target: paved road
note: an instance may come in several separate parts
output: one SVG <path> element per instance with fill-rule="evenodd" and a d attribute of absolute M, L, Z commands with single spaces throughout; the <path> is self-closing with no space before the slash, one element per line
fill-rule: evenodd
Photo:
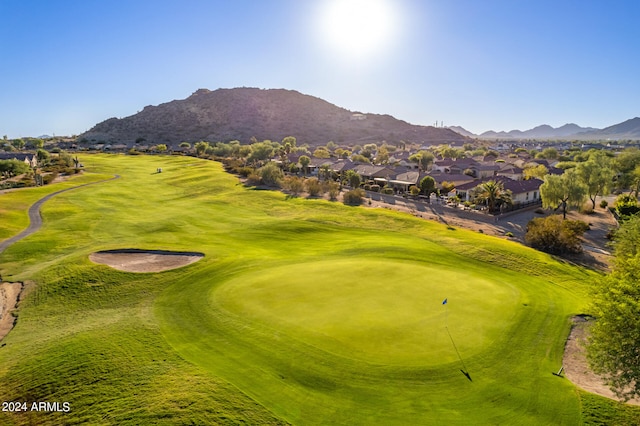
<path fill-rule="evenodd" d="M 14 243 L 30 235 L 39 230 L 42 225 L 42 219 L 40 209 L 43 204 L 51 198 L 61 193 L 94 184 L 101 183 L 116 179 L 120 177 L 119 175 L 115 175 L 114 177 L 109 179 L 85 184 L 60 190 L 47 195 L 34 203 L 28 210 L 28 214 L 30 223 L 29 227 L 20 233 L 10 238 L 0 242 L 0 253 L 1 253 Z"/>

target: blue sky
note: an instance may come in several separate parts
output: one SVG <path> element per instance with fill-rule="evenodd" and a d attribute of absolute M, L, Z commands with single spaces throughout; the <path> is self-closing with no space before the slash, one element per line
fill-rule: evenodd
<path fill-rule="evenodd" d="M 605 127 L 640 115 L 640 1 L 540 0 L 69 0 L 0 0 L 0 134 L 11 137 L 79 134 L 107 118 L 130 116 L 144 107 L 187 97 L 198 88 L 212 89 L 237 87 L 286 88 L 312 95 L 354 111 L 386 114 L 416 124 L 460 125 L 472 131 L 527 129 L 543 123 L 556 127 L 571 122 L 584 126 Z M 346 17 L 329 13 L 335 2 L 356 2 Z M 383 15 L 371 13 L 372 4 L 383 9 Z"/>

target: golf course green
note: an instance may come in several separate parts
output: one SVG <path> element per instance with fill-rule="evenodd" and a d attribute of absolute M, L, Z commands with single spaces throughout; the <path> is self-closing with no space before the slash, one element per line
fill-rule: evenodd
<path fill-rule="evenodd" d="M 560 368 L 571 317 L 588 309 L 588 287 L 597 274 L 503 239 L 445 226 L 388 210 L 348 207 L 336 202 L 289 197 L 282 193 L 244 187 L 217 162 L 179 156 L 80 155 L 86 171 L 64 183 L 0 194 L 0 238 L 7 238 L 27 227 L 26 210 L 34 201 L 57 189 L 120 175 L 120 178 L 62 193 L 43 204 L 43 229 L 0 252 L 0 273 L 5 281 L 25 282 L 14 329 L 0 342 L 0 393 L 3 401 L 69 403 L 70 410 L 0 412 L 0 424 L 399 424 L 457 424 L 580 425 L 630 415 L 627 408 L 581 391 L 565 379 L 550 374 Z M 89 261 L 92 252 L 123 249 L 158 250 L 201 253 L 205 256 L 196 263 L 163 272 L 133 273 Z"/>

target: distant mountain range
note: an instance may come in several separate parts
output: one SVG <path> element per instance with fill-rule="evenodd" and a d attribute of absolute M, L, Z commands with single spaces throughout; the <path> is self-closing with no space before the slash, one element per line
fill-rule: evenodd
<path fill-rule="evenodd" d="M 137 141 L 147 144 L 165 144 L 176 145 L 182 142 L 195 142 L 203 140 L 211 142 L 237 140 L 248 144 L 253 137 L 260 141 L 266 139 L 280 141 L 287 136 L 296 136 L 298 144 L 325 145 L 330 141 L 347 145 L 386 141 L 392 143 L 403 141 L 426 145 L 449 143 L 461 144 L 470 140 L 451 129 L 413 125 L 388 115 L 366 114 L 346 110 L 321 99 L 294 91 L 281 89 L 234 88 L 214 90 L 200 89 L 184 100 L 176 100 L 156 106 L 148 106 L 135 115 L 119 119 L 111 118 L 96 125 L 76 139 L 82 143 L 123 143 L 131 146 Z"/>
<path fill-rule="evenodd" d="M 502 131 L 498 132 L 494 131 L 489 131 L 476 135 L 459 126 L 450 126 L 448 128 L 462 135 L 473 138 L 490 140 L 499 139 L 510 139 L 514 140 L 525 139 L 563 139 L 588 140 L 640 140 L 640 118 L 637 117 L 618 124 L 613 125 L 603 129 L 599 129 L 587 127 L 581 127 L 572 123 L 556 128 L 546 125 L 541 125 L 525 131 L 517 130 L 512 130 L 508 132 Z"/>

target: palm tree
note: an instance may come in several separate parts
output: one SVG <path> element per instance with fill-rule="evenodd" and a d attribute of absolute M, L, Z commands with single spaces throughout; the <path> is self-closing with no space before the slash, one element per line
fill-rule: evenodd
<path fill-rule="evenodd" d="M 473 191 L 474 197 L 476 203 L 487 203 L 489 213 L 493 213 L 504 204 L 508 205 L 512 205 L 512 195 L 510 190 L 505 190 L 502 182 L 491 180 L 479 184 Z"/>

